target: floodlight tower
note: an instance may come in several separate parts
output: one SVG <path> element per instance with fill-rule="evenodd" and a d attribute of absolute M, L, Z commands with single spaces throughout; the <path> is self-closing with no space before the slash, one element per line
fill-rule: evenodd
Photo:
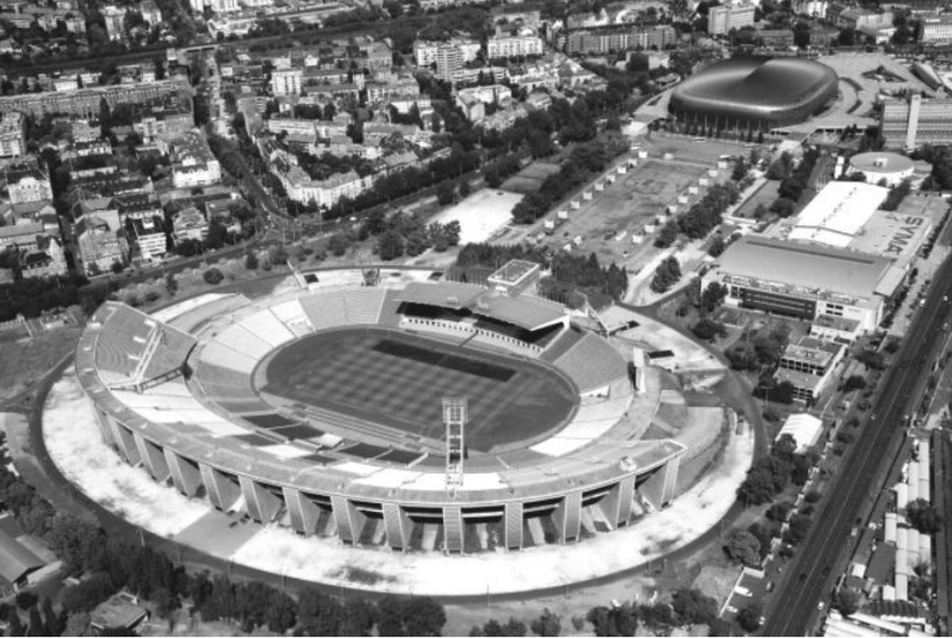
<path fill-rule="evenodd" d="M 442 401 L 443 407 L 443 419 L 445 427 L 446 453 L 446 491 L 455 495 L 456 491 L 462 486 L 464 469 L 464 432 L 467 419 L 468 403 L 466 397 L 444 397 Z"/>

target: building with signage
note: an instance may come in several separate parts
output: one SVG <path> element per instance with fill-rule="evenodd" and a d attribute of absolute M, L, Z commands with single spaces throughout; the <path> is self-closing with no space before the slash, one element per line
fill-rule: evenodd
<path fill-rule="evenodd" d="M 782 239 L 747 236 L 733 243 L 717 260 L 702 278 L 702 287 L 716 281 L 728 288 L 727 304 L 812 321 L 823 315 L 856 320 L 861 331 L 872 331 L 880 323 L 886 303 L 892 298 L 904 276 L 887 258 L 842 248 L 810 244 Z"/>

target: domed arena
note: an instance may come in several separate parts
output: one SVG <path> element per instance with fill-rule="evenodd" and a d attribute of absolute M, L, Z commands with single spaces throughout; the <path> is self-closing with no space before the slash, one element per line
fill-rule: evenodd
<path fill-rule="evenodd" d="M 763 130 L 800 123 L 821 110 L 836 96 L 838 79 L 836 73 L 826 65 L 810 60 L 792 57 L 786 58 L 747 57 L 727 60 L 712 65 L 686 80 L 673 91 L 668 109 L 679 121 L 722 129 Z"/>

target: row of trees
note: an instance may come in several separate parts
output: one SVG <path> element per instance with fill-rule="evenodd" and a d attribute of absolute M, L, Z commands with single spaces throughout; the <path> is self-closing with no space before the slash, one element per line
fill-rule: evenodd
<path fill-rule="evenodd" d="M 790 435 L 783 435 L 773 444 L 770 454 L 755 461 L 742 484 L 737 489 L 738 497 L 749 505 L 757 505 L 770 502 L 791 483 L 798 486 L 804 485 L 808 479 L 810 470 L 818 460 L 816 452 L 809 450 L 802 454 L 797 454 L 797 443 Z"/>
<path fill-rule="evenodd" d="M 459 244 L 461 228 L 459 222 L 455 221 L 444 224 L 434 222 L 427 225 L 423 219 L 416 215 L 403 212 L 398 212 L 388 218 L 382 209 L 376 209 L 365 219 L 358 232 L 356 239 L 362 241 L 372 237 L 377 237 L 376 254 L 382 259 L 388 261 L 405 255 L 415 256 L 432 247 L 439 253 Z M 343 234 L 339 234 L 331 238 L 328 248 L 337 256 L 343 256 L 353 239 Z"/>
<path fill-rule="evenodd" d="M 626 293 L 628 285 L 628 275 L 625 269 L 614 264 L 601 267 L 595 254 L 577 255 L 561 252 L 551 255 L 539 248 L 523 244 L 495 245 L 480 243 L 470 243 L 461 248 L 451 275 L 468 280 L 479 279 L 491 273 L 510 260 L 517 259 L 538 263 L 551 271 L 551 276 L 541 281 L 542 293 L 553 298 L 557 298 L 573 307 L 578 307 L 582 301 L 579 293 L 583 293 L 589 297 L 619 299 Z"/>
<path fill-rule="evenodd" d="M 514 222 L 522 224 L 530 224 L 546 214 L 552 205 L 605 170 L 611 160 L 628 150 L 629 144 L 621 135 L 609 134 L 595 140 L 577 145 L 573 150 L 570 157 L 564 162 L 558 172 L 550 175 L 544 180 L 538 191 L 528 195 L 514 207 L 512 214 Z"/>
<path fill-rule="evenodd" d="M 478 151 L 465 151 L 457 145 L 449 156 L 436 159 L 424 167 L 408 167 L 392 173 L 377 180 L 372 188 L 365 191 L 353 199 L 343 199 L 325 214 L 325 219 L 333 219 L 348 216 L 354 212 L 389 202 L 450 179 L 454 179 L 477 168 L 480 161 Z"/>
<path fill-rule="evenodd" d="M 738 186 L 732 182 L 725 182 L 711 186 L 700 201 L 691 206 L 688 211 L 674 219 L 670 220 L 662 227 L 655 240 L 654 245 L 660 248 L 667 248 L 674 244 L 680 234 L 684 234 L 688 238 L 692 240 L 701 239 L 705 237 L 723 221 L 723 213 L 732 205 L 738 201 L 740 194 Z M 719 247 L 713 250 L 722 252 L 724 247 L 724 239 L 720 240 Z"/>

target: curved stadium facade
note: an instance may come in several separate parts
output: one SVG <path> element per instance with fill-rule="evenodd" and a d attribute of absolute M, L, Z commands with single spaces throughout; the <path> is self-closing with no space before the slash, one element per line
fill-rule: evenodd
<path fill-rule="evenodd" d="M 633 388 L 627 360 L 607 340 L 572 324 L 564 307 L 530 296 L 509 296 L 477 285 L 423 281 L 395 286 L 300 290 L 253 301 L 239 295 L 207 295 L 149 315 L 112 301 L 98 309 L 81 338 L 76 357 L 77 374 L 96 411 L 102 435 L 130 464 L 142 466 L 156 481 L 167 482 L 189 497 L 203 498 L 220 510 L 242 512 L 260 523 L 286 525 L 302 535 L 335 537 L 346 545 L 387 546 L 395 550 L 425 549 L 420 538 L 435 533 L 435 546 L 453 554 L 497 548 L 518 549 L 541 542 L 569 542 L 581 539 L 592 526 L 605 532 L 622 527 L 673 498 L 682 446 L 672 441 L 639 439 L 650 418 L 632 422 L 627 412 L 641 414 L 657 401 Z M 469 409 L 462 484 L 449 488 L 440 397 L 449 394 L 467 396 Z"/>
<path fill-rule="evenodd" d="M 815 61 L 793 57 L 777 58 L 747 57 L 732 59 L 713 64 L 687 79 L 674 90 L 670 98 L 669 111 L 680 121 L 718 128 L 748 130 L 765 130 L 799 123 L 821 110 L 837 95 L 837 74 L 830 67 Z"/>

